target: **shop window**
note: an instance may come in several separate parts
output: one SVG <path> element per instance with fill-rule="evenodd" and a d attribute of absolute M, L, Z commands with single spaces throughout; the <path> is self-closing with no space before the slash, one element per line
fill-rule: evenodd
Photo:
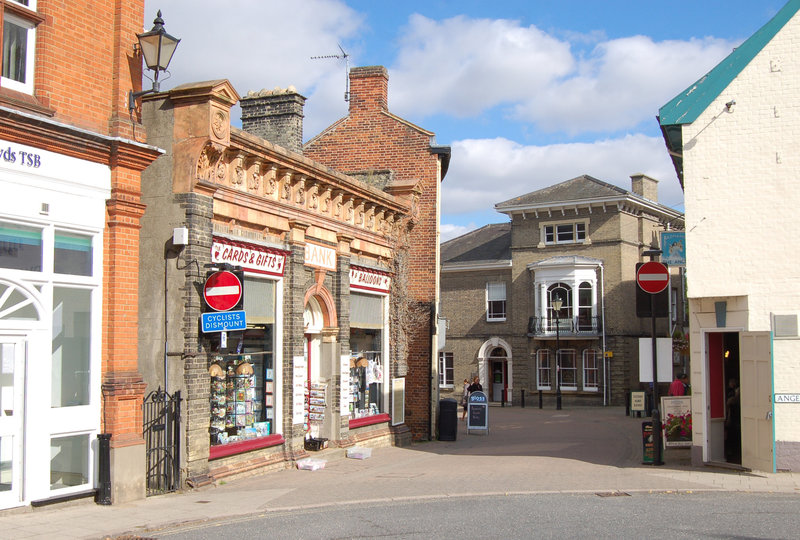
<path fill-rule="evenodd" d="M 276 432 L 275 421 L 275 400 L 276 384 L 273 353 L 273 325 L 248 326 L 244 332 L 240 342 L 232 345 L 241 354 L 219 355 L 209 369 L 211 380 L 211 445 L 231 443 L 266 436 Z"/>
<path fill-rule="evenodd" d="M 53 290 L 52 347 L 52 367 L 51 406 L 55 408 L 85 405 L 90 403 L 91 361 L 91 294 L 91 290 L 60 287 L 56 286 Z"/>
<path fill-rule="evenodd" d="M 42 245 L 42 230 L 38 228 L 28 227 L 0 221 L 0 268 L 41 272 L 43 256 Z"/>
<path fill-rule="evenodd" d="M 81 434 L 64 437 L 55 437 L 51 439 L 50 459 L 50 489 L 55 490 L 87 484 L 89 480 L 89 434 Z"/>
<path fill-rule="evenodd" d="M 572 349 L 561 349 L 557 351 L 558 359 L 558 372 L 559 382 L 561 390 L 577 390 L 577 374 L 576 351 Z"/>
<path fill-rule="evenodd" d="M 439 352 L 439 384 L 440 388 L 454 388 L 453 354 L 452 352 Z"/>
<path fill-rule="evenodd" d="M 486 284 L 487 310 L 487 321 L 506 321 L 506 284 L 503 282 L 490 282 Z"/>
<path fill-rule="evenodd" d="M 351 419 L 367 417 L 387 412 L 384 394 L 386 387 L 386 370 L 384 362 L 384 339 L 386 330 L 384 313 L 385 305 L 385 297 L 380 295 L 359 294 L 351 292 L 350 296 L 351 308 L 351 323 L 350 344 L 351 348 L 350 369 L 350 402 L 349 411 Z"/>
<path fill-rule="evenodd" d="M 383 399 L 384 379 L 382 355 L 380 349 L 381 332 L 373 330 L 351 329 L 351 346 L 353 350 L 350 361 L 350 374 L 351 396 L 350 410 L 351 418 L 361 418 L 386 412 Z"/>
<path fill-rule="evenodd" d="M 550 355 L 550 351 L 546 349 L 539 349 L 536 353 L 537 372 L 538 376 L 537 385 L 537 389 L 542 390 L 551 390 L 551 376 Z"/>
<path fill-rule="evenodd" d="M 3 45 L 2 68 L 2 86 L 25 93 L 33 94 L 33 86 L 35 42 L 35 22 L 20 15 L 24 15 L 26 10 L 16 9 L 17 14 L 13 14 L 7 9 L 3 16 Z"/>
<path fill-rule="evenodd" d="M 599 373 L 600 375 L 599 364 L 600 360 L 599 353 L 596 349 L 588 349 L 583 351 L 583 389 L 586 391 L 597 391 L 599 388 Z"/>
<path fill-rule="evenodd" d="M 54 261 L 54 272 L 61 274 L 65 274 L 85 276 L 92 276 L 92 238 L 88 236 L 84 235 L 56 231 L 55 236 Z"/>

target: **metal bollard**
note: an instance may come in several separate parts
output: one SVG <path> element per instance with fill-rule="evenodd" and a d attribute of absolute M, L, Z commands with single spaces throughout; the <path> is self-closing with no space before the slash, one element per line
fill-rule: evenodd
<path fill-rule="evenodd" d="M 543 407 L 543 397 L 542 390 L 539 390 L 538 394 L 539 400 L 539 409 L 542 409 Z"/>
<path fill-rule="evenodd" d="M 525 408 L 525 389 L 521 389 L 521 408 Z"/>
<path fill-rule="evenodd" d="M 97 435 L 98 441 L 98 486 L 96 496 L 96 503 L 102 505 L 112 505 L 111 494 L 110 465 L 110 441 L 112 434 L 102 433 Z"/>
<path fill-rule="evenodd" d="M 505 405 L 507 397 L 507 390 L 505 389 L 504 388 L 503 392 L 501 404 L 501 407 L 505 407 Z"/>

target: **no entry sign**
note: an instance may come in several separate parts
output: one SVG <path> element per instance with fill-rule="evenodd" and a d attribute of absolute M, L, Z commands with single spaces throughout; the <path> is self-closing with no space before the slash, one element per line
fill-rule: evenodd
<path fill-rule="evenodd" d="M 665 265 L 659 262 L 653 261 L 642 264 L 637 271 L 636 280 L 639 287 L 644 291 L 651 294 L 656 294 L 661 292 L 669 285 L 670 279 L 669 271 Z"/>
<path fill-rule="evenodd" d="M 204 298 L 208 306 L 217 311 L 228 311 L 237 305 L 241 299 L 242 295 L 242 285 L 239 279 L 234 273 L 227 271 L 221 271 L 211 274 L 207 279 L 203 291 Z"/>

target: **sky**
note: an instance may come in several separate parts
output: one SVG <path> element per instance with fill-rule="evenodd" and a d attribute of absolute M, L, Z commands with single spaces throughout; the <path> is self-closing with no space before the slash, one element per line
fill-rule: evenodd
<path fill-rule="evenodd" d="M 435 143 L 452 147 L 450 168 L 442 184 L 441 220 L 443 242 L 490 223 L 508 222 L 507 216 L 494 211 L 494 204 L 585 174 L 630 190 L 630 176 L 641 172 L 659 180 L 659 202 L 683 212 L 683 195 L 656 120 L 659 108 L 713 67 L 778 12 L 786 0 L 673 0 L 669 2 L 633 0 L 300 0 L 145 0 L 145 31 L 161 8 L 166 31 L 181 40 L 166 75 L 159 75 L 162 91 L 187 82 L 228 78 L 239 93 L 294 86 L 306 99 L 303 137 L 307 140 L 347 114 L 345 96 L 347 67 L 382 65 L 389 70 L 389 111 L 435 134 Z M 232 113 L 234 125 L 241 125 L 238 107 Z"/>

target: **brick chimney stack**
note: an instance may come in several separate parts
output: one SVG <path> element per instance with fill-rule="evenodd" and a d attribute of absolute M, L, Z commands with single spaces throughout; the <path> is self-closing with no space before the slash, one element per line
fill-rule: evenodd
<path fill-rule="evenodd" d="M 350 85 L 349 108 L 351 114 L 372 110 L 388 110 L 388 73 L 385 67 L 381 66 L 352 67 L 349 75 Z"/>
<path fill-rule="evenodd" d="M 632 192 L 654 202 L 658 202 L 658 180 L 655 179 L 640 173 L 631 176 Z"/>
<path fill-rule="evenodd" d="M 306 99 L 291 86 L 287 89 L 262 90 L 258 92 L 248 92 L 247 96 L 240 99 L 242 114 L 241 118 L 243 130 L 296 153 L 302 153 L 303 135 L 303 110 Z"/>

